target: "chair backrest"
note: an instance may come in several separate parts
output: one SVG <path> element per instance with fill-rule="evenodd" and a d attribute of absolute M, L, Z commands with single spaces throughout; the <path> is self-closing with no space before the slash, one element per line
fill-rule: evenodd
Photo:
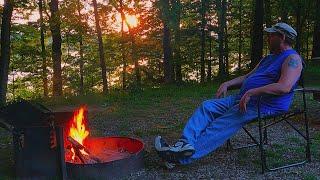
<path fill-rule="evenodd" d="M 300 77 L 298 81 L 298 86 L 302 87 L 303 89 L 304 87 L 304 74 L 306 66 L 306 64 L 303 58 L 302 59 L 302 67 L 303 65 Z"/>

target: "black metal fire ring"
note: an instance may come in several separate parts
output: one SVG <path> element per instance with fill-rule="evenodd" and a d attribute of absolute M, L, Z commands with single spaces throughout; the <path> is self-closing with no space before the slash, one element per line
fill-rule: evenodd
<path fill-rule="evenodd" d="M 108 162 L 89 164 L 78 164 L 67 162 L 66 161 L 67 175 L 69 179 L 118 179 L 130 175 L 130 174 L 140 170 L 144 167 L 143 155 L 144 149 L 144 143 L 140 140 L 134 138 L 128 137 L 124 137 L 115 136 L 111 137 L 102 137 L 100 138 L 113 139 L 123 139 L 121 138 L 129 139 L 136 142 L 141 144 L 141 148 L 136 152 L 131 154 L 130 156 L 123 159 Z"/>

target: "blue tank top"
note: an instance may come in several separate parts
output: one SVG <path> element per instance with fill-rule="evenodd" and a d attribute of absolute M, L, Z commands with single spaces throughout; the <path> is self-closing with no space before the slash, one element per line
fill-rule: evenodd
<path fill-rule="evenodd" d="M 271 54 L 262 59 L 257 69 L 250 75 L 245 79 L 240 90 L 239 95 L 240 99 L 244 95 L 246 91 L 256 88 L 264 86 L 270 84 L 278 82 L 281 75 L 281 69 L 283 63 L 289 55 L 297 54 L 296 50 L 290 49 L 277 55 Z M 261 112 L 277 112 L 288 111 L 293 99 L 293 89 L 297 87 L 297 82 L 293 87 L 289 93 L 282 95 L 264 95 L 261 101 Z M 249 105 L 257 106 L 257 96 L 252 96 L 248 104 Z"/>

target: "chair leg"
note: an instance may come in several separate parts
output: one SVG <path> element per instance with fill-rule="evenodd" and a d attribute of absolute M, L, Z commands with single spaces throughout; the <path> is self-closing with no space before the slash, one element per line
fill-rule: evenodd
<path fill-rule="evenodd" d="M 259 141 L 260 139 L 259 146 L 260 153 L 261 163 L 262 173 L 264 173 L 266 168 L 266 159 L 264 151 L 263 142 L 262 124 L 261 119 L 259 119 Z"/>
<path fill-rule="evenodd" d="M 267 127 L 265 127 L 264 130 L 264 144 L 266 144 L 267 146 L 268 142 L 268 136 Z M 264 126 L 266 126 L 267 122 L 266 123 L 266 118 L 264 118 Z M 275 118 L 274 117 L 274 119 L 275 119 Z"/>
<path fill-rule="evenodd" d="M 227 150 L 231 151 L 232 149 L 231 139 L 228 139 L 227 142 Z"/>
<path fill-rule="evenodd" d="M 308 113 L 304 112 L 305 127 L 306 133 L 306 142 L 307 140 L 306 149 L 306 158 L 308 162 L 311 162 L 311 158 L 310 143 L 309 128 L 309 122 L 307 118 L 307 114 Z"/>

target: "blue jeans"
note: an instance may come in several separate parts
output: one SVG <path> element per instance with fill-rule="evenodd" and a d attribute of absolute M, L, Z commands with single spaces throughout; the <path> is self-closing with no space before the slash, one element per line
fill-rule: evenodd
<path fill-rule="evenodd" d="M 248 104 L 247 106 L 247 110 L 244 114 L 239 111 L 239 97 L 236 95 L 234 95 L 219 99 L 213 99 L 204 101 L 196 110 L 192 116 L 187 123 L 183 131 L 182 138 L 187 139 L 190 144 L 194 146 L 196 152 L 190 157 L 180 160 L 180 164 L 188 164 L 204 156 L 213 151 L 223 144 L 227 140 L 231 137 L 241 128 L 247 123 L 258 117 L 257 109 L 255 106 Z M 272 112 L 268 112 L 267 114 L 272 114 Z"/>

